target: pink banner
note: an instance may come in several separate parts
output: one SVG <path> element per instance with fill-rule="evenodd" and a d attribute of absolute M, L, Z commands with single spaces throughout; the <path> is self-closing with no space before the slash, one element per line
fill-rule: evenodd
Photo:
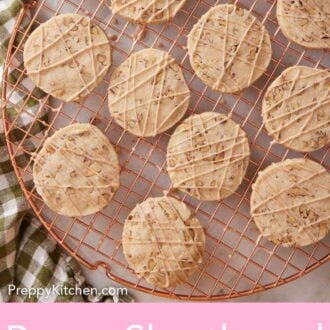
<path fill-rule="evenodd" d="M 329 304 L 225 304 L 221 303 L 215 304 L 168 303 L 168 304 L 52 304 L 0 304 L 0 330 L 86 330 L 102 329 L 121 330 L 259 330 L 330 330 L 330 312 Z"/>

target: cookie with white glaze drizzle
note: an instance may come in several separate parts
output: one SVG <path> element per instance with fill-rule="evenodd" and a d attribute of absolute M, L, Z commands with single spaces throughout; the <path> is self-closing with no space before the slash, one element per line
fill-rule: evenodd
<path fill-rule="evenodd" d="M 313 161 L 306 159 L 289 159 L 282 162 L 273 164 L 260 172 L 257 179 L 252 188 L 251 203 L 251 212 L 255 222 L 262 235 L 275 243 L 286 247 L 293 246 L 304 246 L 315 243 L 322 239 L 327 235 L 330 226 L 330 175 L 323 166 Z"/>
<path fill-rule="evenodd" d="M 35 158 L 33 169 L 33 178 L 36 189 L 50 209 L 59 214 L 66 216 L 84 216 L 92 214 L 104 208 L 112 198 L 119 186 L 119 174 L 120 170 L 117 155 L 113 147 L 107 138 L 99 129 L 92 125 L 88 124 L 74 124 L 61 129 L 46 140 L 42 148 L 38 153 Z"/>
<path fill-rule="evenodd" d="M 158 287 L 163 288 L 173 287 L 187 281 L 190 275 L 194 273 L 202 262 L 205 245 L 205 237 L 203 229 L 198 221 L 191 213 L 187 206 L 182 202 L 167 196 L 164 197 L 150 198 L 135 207 L 126 220 L 124 225 L 122 242 L 124 255 L 129 265 L 135 272 L 138 276 L 142 277 L 149 283 Z"/>
<path fill-rule="evenodd" d="M 102 80 L 108 71 L 111 64 L 111 49 L 109 41 L 105 32 L 88 18 L 77 14 L 63 14 L 54 17 L 43 23 L 35 30 L 31 33 L 24 47 L 24 64 L 28 75 L 37 86 L 54 97 L 64 101 L 75 101 L 87 96 Z"/>
<path fill-rule="evenodd" d="M 269 35 L 264 25 L 259 22 L 250 12 L 234 5 L 226 4 L 213 7 L 205 14 L 201 18 L 195 25 L 188 36 L 188 50 L 191 64 L 197 75 L 207 86 L 216 91 L 227 93 L 232 93 L 240 91 L 254 83 L 265 71 L 271 59 L 271 44 Z"/>
<path fill-rule="evenodd" d="M 211 201 L 224 199 L 234 193 L 242 182 L 248 166 L 250 153 L 248 139 L 245 133 L 238 124 L 229 118 L 221 114 L 209 112 L 191 116 L 178 126 L 172 135 L 168 145 L 167 154 L 167 170 L 173 184 L 173 188 L 183 191 L 201 200 Z"/>
<path fill-rule="evenodd" d="M 111 8 L 114 14 L 117 14 L 131 21 L 139 22 L 143 24 L 157 23 L 167 21 L 173 18 L 183 6 L 187 0 L 112 0 Z"/>
<path fill-rule="evenodd" d="M 187 85 L 181 69 L 173 57 L 166 52 L 160 50 L 149 48 L 137 52 L 131 55 L 128 59 L 115 69 L 111 77 L 108 93 L 108 99 L 109 109 L 112 116 L 119 125 L 131 133 L 137 136 L 150 137 L 161 133 L 167 130 L 177 123 L 184 115 L 189 105 L 190 97 L 190 91 Z"/>
<path fill-rule="evenodd" d="M 330 48 L 330 0 L 277 0 L 277 10 L 276 15 L 283 34 L 290 40 L 304 47 L 311 48 Z"/>
<path fill-rule="evenodd" d="M 309 152 L 317 150 L 327 145 L 330 141 L 330 73 L 328 70 L 318 69 L 302 66 L 294 66 L 285 70 L 268 88 L 263 99 L 262 110 L 262 115 L 266 129 L 276 142 L 284 145 L 289 148 L 303 152 Z"/>

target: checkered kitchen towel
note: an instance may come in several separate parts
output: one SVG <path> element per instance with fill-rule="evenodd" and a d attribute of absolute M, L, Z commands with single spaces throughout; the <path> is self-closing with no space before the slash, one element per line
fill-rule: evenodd
<path fill-rule="evenodd" d="M 63 290 L 58 288 L 84 288 L 88 287 L 76 262 L 65 254 L 56 243 L 45 231 L 42 225 L 32 214 L 16 179 L 7 151 L 1 115 L 0 114 L 0 302 L 6 301 L 25 302 L 29 301 L 33 302 L 104 301 L 132 301 L 131 296 L 101 296 L 65 295 Z M 2 79 L 4 57 L 6 53 L 9 38 L 14 27 L 16 17 L 20 11 L 23 4 L 21 0 L 0 0 L 0 84 Z M 26 111 L 41 117 L 41 121 L 47 121 L 47 114 L 40 110 L 40 103 L 31 98 L 26 100 L 27 96 L 14 93 L 10 96 L 7 108 L 8 116 L 16 116 L 16 111 L 23 103 Z M 20 126 L 31 127 L 31 116 L 20 117 Z M 26 164 L 28 160 L 24 154 L 17 154 L 16 161 L 22 165 Z M 42 134 L 43 127 L 36 123 L 31 129 L 34 134 Z M 40 100 L 45 96 L 39 89 L 34 89 L 32 94 Z M 28 295 L 22 290 L 11 295 L 10 288 L 14 291 L 14 287 L 21 289 L 31 289 Z M 25 148 L 33 152 L 35 148 L 31 140 L 26 142 Z M 11 71 L 9 79 L 18 79 L 18 72 Z M 20 132 L 13 132 L 12 139 L 20 139 Z M 29 20 L 22 21 L 22 29 L 28 25 Z M 22 67 L 22 59 L 15 59 L 18 66 Z M 23 86 L 29 83 L 27 79 L 22 82 Z M 41 289 L 55 289 L 51 292 L 46 290 L 37 291 Z"/>

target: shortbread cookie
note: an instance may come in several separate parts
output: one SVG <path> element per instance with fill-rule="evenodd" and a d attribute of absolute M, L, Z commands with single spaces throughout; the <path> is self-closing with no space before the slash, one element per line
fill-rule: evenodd
<path fill-rule="evenodd" d="M 237 92 L 249 86 L 259 78 L 267 68 L 271 58 L 271 44 L 269 35 L 265 27 L 251 14 L 248 11 L 234 5 L 225 4 L 216 6 L 209 10 L 198 22 L 193 28 L 188 37 L 188 48 L 191 64 L 197 75 L 206 85 L 216 91 L 227 93 Z"/>
<path fill-rule="evenodd" d="M 273 164 L 260 172 L 257 179 L 252 188 L 253 188 L 251 199 L 251 212 L 256 224 L 263 235 L 276 244 L 282 245 L 286 247 L 291 246 L 305 246 L 316 242 L 324 238 L 328 232 L 330 221 L 330 174 L 320 165 L 313 161 L 305 159 L 291 159 L 282 162 Z"/>
<path fill-rule="evenodd" d="M 167 154 L 167 169 L 173 184 L 173 187 L 185 192 L 199 199 L 211 201 L 224 199 L 235 192 L 242 181 L 246 172 L 248 166 L 250 153 L 248 140 L 246 134 L 237 123 L 225 116 L 217 113 L 205 112 L 206 113 L 191 116 L 184 121 L 174 132 L 169 142 Z"/>
<path fill-rule="evenodd" d="M 277 0 L 277 18 L 282 31 L 287 38 L 300 45 L 309 48 L 330 48 L 330 0 Z"/>
<path fill-rule="evenodd" d="M 135 53 L 116 69 L 111 76 L 108 97 L 110 112 L 119 125 L 134 135 L 147 137 L 154 136 L 167 130 L 177 123 L 184 115 L 188 107 L 190 99 L 190 93 L 180 67 L 172 57 L 166 52 L 150 48 Z"/>
<path fill-rule="evenodd" d="M 193 274 L 198 268 L 202 261 L 205 244 L 205 239 L 204 232 L 199 222 L 191 213 L 185 204 L 173 198 L 165 196 L 158 198 L 150 198 L 135 207 L 130 214 L 125 222 L 122 241 L 124 254 L 128 263 L 133 270 L 151 284 L 163 288 L 172 287 L 187 281 L 189 276 Z"/>
<path fill-rule="evenodd" d="M 119 173 L 120 169 L 116 153 L 113 147 L 105 135 L 97 128 L 89 124 L 73 124 L 58 131 L 46 140 L 44 145 L 40 151 L 36 156 L 33 168 L 33 177 L 37 192 L 41 195 L 47 206 L 57 213 L 66 216 L 83 216 L 92 214 L 104 208 L 110 201 L 119 186 Z"/>
<path fill-rule="evenodd" d="M 89 18 L 75 14 L 63 14 L 54 17 L 42 24 L 31 34 L 26 43 L 24 50 L 24 64 L 28 75 L 37 86 L 54 97 L 64 101 L 72 101 L 77 100 L 86 96 L 98 85 L 106 74 L 111 64 L 111 50 L 108 38 L 104 31 L 98 26 L 93 23 Z"/>
<path fill-rule="evenodd" d="M 112 10 L 114 14 L 118 14 L 123 17 L 131 21 L 135 21 L 144 24 L 153 23 L 157 23 L 167 21 L 174 17 L 183 6 L 187 0 L 137 0 L 133 1 L 129 0 L 112 0 Z"/>
<path fill-rule="evenodd" d="M 321 148 L 330 142 L 330 72 L 326 70 L 316 69 L 304 66 L 295 66 L 287 69 L 271 84 L 266 92 L 263 102 L 262 110 L 262 114 L 266 128 L 275 141 L 297 151 L 310 152 Z"/>

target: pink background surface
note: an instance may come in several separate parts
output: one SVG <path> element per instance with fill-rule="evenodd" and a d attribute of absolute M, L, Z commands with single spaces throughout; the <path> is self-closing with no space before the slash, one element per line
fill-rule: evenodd
<path fill-rule="evenodd" d="M 131 327 L 131 330 L 210 330 L 222 330 L 222 322 L 227 323 L 227 330 L 330 330 L 330 304 L 219 304 L 176 304 L 169 304 L 78 304 L 0 304 L 0 330 L 7 330 L 9 324 L 23 324 L 27 330 L 53 330 L 68 329 L 73 330 L 77 329 L 82 330 L 102 329 L 127 330 L 132 324 L 140 324 L 144 328 Z M 323 328 L 317 326 L 319 322 L 323 322 Z M 148 328 L 149 322 L 154 325 Z"/>

